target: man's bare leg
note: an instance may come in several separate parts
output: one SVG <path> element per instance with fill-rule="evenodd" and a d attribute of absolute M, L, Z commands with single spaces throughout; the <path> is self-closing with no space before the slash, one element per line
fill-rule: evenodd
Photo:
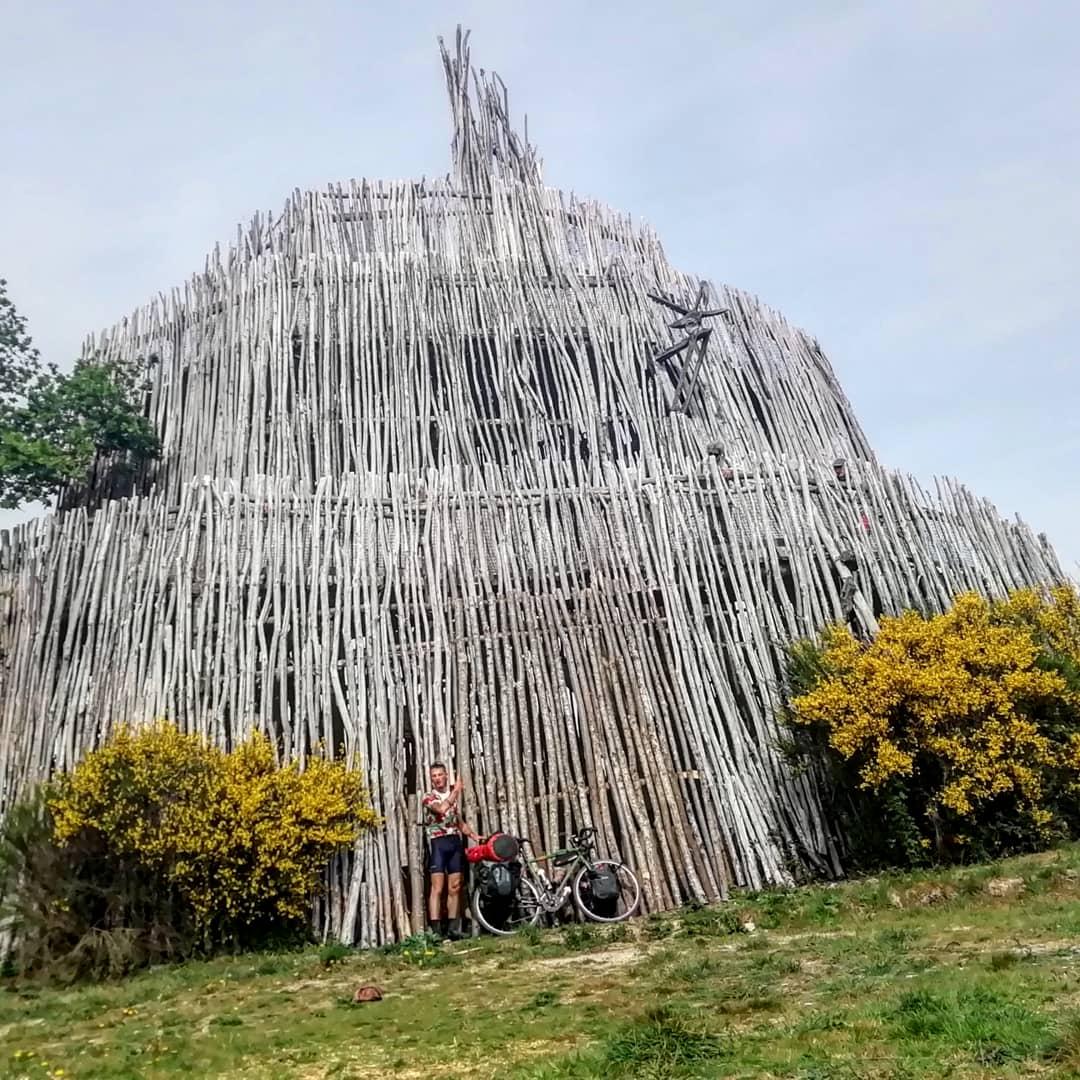
<path fill-rule="evenodd" d="M 447 876 L 443 873 L 432 873 L 430 885 L 428 908 L 430 925 L 433 931 L 439 934 L 442 915 L 442 898 Z"/>
<path fill-rule="evenodd" d="M 449 919 L 461 918 L 461 908 L 463 877 L 463 873 L 450 873 L 448 877 L 448 897 L 447 906 Z"/>
<path fill-rule="evenodd" d="M 459 938 L 463 936 L 461 924 L 461 914 L 463 873 L 450 873 L 448 877 L 448 895 L 447 904 L 449 923 L 449 937 L 454 938 Z"/>

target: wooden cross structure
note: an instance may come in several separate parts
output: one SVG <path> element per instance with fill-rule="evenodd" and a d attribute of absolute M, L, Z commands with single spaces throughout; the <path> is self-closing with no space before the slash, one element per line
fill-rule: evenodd
<path fill-rule="evenodd" d="M 706 309 L 707 295 L 707 284 L 702 282 L 693 306 L 688 308 L 656 293 L 648 293 L 649 298 L 677 313 L 680 317 L 669 325 L 672 330 L 686 330 L 686 337 L 653 358 L 653 363 L 658 364 L 670 359 L 685 349 L 685 362 L 675 388 L 674 398 L 667 412 L 687 412 L 696 388 L 713 328 L 702 325 L 704 319 L 726 314 L 730 309 Z"/>

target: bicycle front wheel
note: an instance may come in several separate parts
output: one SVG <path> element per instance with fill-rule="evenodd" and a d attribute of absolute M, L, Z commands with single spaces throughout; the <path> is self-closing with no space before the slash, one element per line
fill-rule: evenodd
<path fill-rule="evenodd" d="M 630 917 L 637 911 L 641 897 L 641 887 L 634 873 L 624 864 L 608 860 L 601 860 L 582 867 L 575 876 L 573 883 L 573 895 L 576 906 L 587 919 L 595 922 L 608 923 L 620 922 Z M 615 895 L 608 895 L 604 886 L 611 884 L 611 877 L 615 883 Z M 594 895 L 594 885 L 601 896 Z"/>
<path fill-rule="evenodd" d="M 471 909 L 474 920 L 484 929 L 490 933 L 501 936 L 509 936 L 526 926 L 538 924 L 543 913 L 539 894 L 533 882 L 523 877 L 519 882 L 514 896 L 506 900 L 490 897 L 478 888 L 473 893 Z"/>

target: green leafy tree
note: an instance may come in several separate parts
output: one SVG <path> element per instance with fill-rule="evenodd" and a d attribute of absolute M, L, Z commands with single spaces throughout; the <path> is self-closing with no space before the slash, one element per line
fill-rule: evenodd
<path fill-rule="evenodd" d="M 129 361 L 103 361 L 98 355 L 80 359 L 70 373 L 61 373 L 55 365 L 44 364 L 27 331 L 26 323 L 6 293 L 6 282 L 0 278 L 0 508 L 15 508 L 27 502 L 51 500 L 65 486 L 87 483 L 96 466 L 103 464 L 112 472 L 129 472 L 160 455 L 160 441 L 150 421 L 143 415 L 142 402 L 145 393 L 147 362 L 140 358 Z"/>

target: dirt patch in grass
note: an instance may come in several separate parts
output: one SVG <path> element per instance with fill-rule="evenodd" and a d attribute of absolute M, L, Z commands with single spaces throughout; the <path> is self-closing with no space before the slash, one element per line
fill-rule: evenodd
<path fill-rule="evenodd" d="M 542 972 L 556 970 L 571 970 L 578 968 L 591 971 L 604 970 L 616 970 L 639 962 L 651 952 L 648 946 L 626 945 L 604 949 L 596 952 L 566 956 L 538 958 L 524 963 L 522 970 Z"/>

